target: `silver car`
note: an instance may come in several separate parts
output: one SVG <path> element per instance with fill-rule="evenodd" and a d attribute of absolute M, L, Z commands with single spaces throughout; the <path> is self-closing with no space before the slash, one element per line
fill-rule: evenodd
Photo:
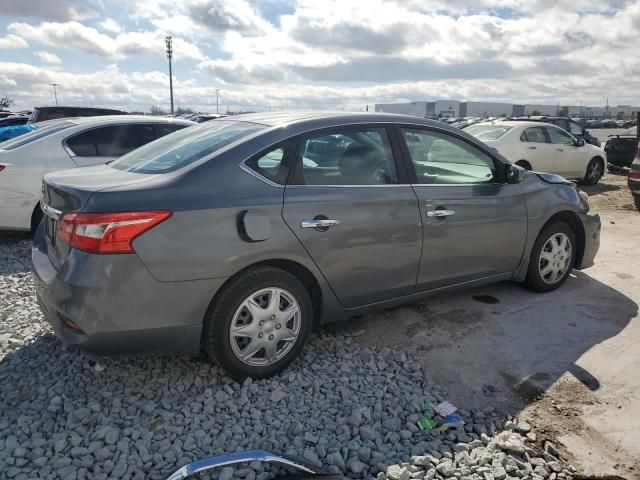
<path fill-rule="evenodd" d="M 197 353 L 202 349 L 235 377 L 265 377 L 282 370 L 299 354 L 313 326 L 416 300 L 430 294 L 504 280 L 524 282 L 537 292 L 552 291 L 564 283 L 572 269 L 591 266 L 599 246 L 600 217 L 588 214 L 588 198 L 571 183 L 555 175 L 526 172 L 465 132 L 435 121 L 389 114 L 269 113 L 212 120 L 148 144 L 110 164 L 50 174 L 44 178 L 42 210 L 47 214 L 34 239 L 33 264 L 36 289 L 43 310 L 60 339 L 99 352 L 154 350 L 171 350 Z"/>

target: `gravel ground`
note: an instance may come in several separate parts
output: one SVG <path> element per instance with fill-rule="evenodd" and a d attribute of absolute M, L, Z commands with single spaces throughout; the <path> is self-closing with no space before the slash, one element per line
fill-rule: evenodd
<path fill-rule="evenodd" d="M 272 379 L 238 384 L 207 361 L 180 356 L 93 357 L 77 349 L 63 346 L 52 334 L 38 310 L 30 276 L 30 242 L 23 236 L 0 234 L 0 478 L 25 479 L 30 478 L 95 479 L 118 478 L 165 478 L 180 466 L 197 459 L 221 453 L 259 448 L 287 453 L 335 473 L 343 472 L 353 477 L 399 480 L 445 478 L 500 480 L 507 478 L 540 479 L 570 478 L 552 444 L 539 445 L 528 424 L 510 420 L 492 409 L 460 411 L 466 426 L 444 432 L 422 432 L 415 423 L 429 411 L 426 405 L 447 399 L 445 391 L 428 381 L 418 362 L 401 351 L 379 346 L 360 346 L 350 336 L 324 331 L 313 336 L 301 359 L 283 374 Z M 219 479 L 267 480 L 274 472 L 252 464 L 235 470 L 226 467 L 213 476 Z"/>

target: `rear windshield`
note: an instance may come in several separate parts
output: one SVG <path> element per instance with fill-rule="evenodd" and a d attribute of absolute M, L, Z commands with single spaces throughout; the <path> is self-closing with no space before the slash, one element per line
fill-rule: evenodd
<path fill-rule="evenodd" d="M 38 123 L 30 125 L 34 130 L 4 142 L 0 143 L 0 149 L 7 150 L 11 150 L 30 143 L 34 141 L 67 128 L 73 125 L 71 122 L 55 120 L 53 121 Z"/>
<path fill-rule="evenodd" d="M 195 126 L 189 127 L 150 143 L 127 154 L 109 164 L 112 168 L 138 173 L 147 173 L 151 174 L 168 172 L 179 169 L 204 157 L 242 138 L 250 135 L 266 127 L 262 125 L 251 123 L 231 121 L 211 121 Z"/>
<path fill-rule="evenodd" d="M 496 140 L 505 134 L 512 127 L 504 125 L 483 125 L 472 125 L 463 130 L 470 134 L 482 141 L 492 140 Z"/>

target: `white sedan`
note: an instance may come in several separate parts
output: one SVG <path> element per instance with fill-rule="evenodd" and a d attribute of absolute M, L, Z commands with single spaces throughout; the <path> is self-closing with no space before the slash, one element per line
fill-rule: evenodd
<path fill-rule="evenodd" d="M 557 174 L 569 179 L 578 180 L 587 185 L 597 184 L 604 172 L 605 162 L 605 155 L 602 149 L 590 144 L 585 144 L 584 140 L 576 138 L 564 130 L 552 124 L 538 122 L 516 121 L 505 121 L 501 122 L 485 122 L 469 126 L 464 131 L 474 136 L 489 146 L 493 148 L 512 162 L 526 169 Z"/>
<path fill-rule="evenodd" d="M 69 118 L 39 123 L 36 130 L 4 142 L 0 143 L 0 230 L 36 230 L 42 216 L 39 204 L 41 195 L 42 177 L 47 173 L 77 167 L 106 163 L 156 139 L 180 129 L 196 124 L 190 121 L 168 118 L 119 115 L 111 116 Z"/>

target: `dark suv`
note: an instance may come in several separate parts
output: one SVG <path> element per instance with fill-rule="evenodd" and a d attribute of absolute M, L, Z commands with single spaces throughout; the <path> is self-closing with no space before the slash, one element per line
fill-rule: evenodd
<path fill-rule="evenodd" d="M 571 118 L 555 116 L 529 116 L 525 117 L 515 117 L 510 120 L 535 121 L 554 124 L 568 132 L 578 139 L 582 139 L 587 143 L 600 147 L 601 143 L 598 138 L 590 134 L 590 132 L 579 123 Z"/>
<path fill-rule="evenodd" d="M 61 118 L 72 117 L 85 117 L 111 115 L 122 115 L 127 114 L 127 112 L 111 109 L 87 107 L 52 106 L 48 107 L 35 107 L 28 121 L 29 124 L 39 122 Z"/>

